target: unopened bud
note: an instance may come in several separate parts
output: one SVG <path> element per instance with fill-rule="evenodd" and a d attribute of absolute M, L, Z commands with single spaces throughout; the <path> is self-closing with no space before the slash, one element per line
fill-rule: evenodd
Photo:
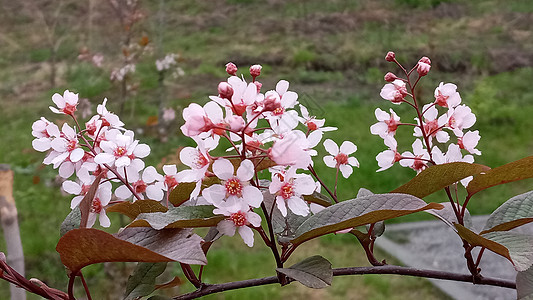
<path fill-rule="evenodd" d="M 391 51 L 389 51 L 386 56 L 385 58 L 387 60 L 385 61 L 392 62 L 395 60 L 395 53 Z"/>
<path fill-rule="evenodd" d="M 226 71 L 229 75 L 236 76 L 237 68 L 237 67 L 234 63 L 230 62 L 226 64 Z"/>
<path fill-rule="evenodd" d="M 234 92 L 232 87 L 226 82 L 220 82 L 218 86 L 218 92 L 220 97 L 226 99 L 231 100 L 232 97 Z"/>
<path fill-rule="evenodd" d="M 235 115 L 233 115 L 226 120 L 229 126 L 232 131 L 240 132 L 245 126 L 245 122 L 243 118 L 239 116 Z"/>
<path fill-rule="evenodd" d="M 395 80 L 399 78 L 394 74 L 392 72 L 388 72 L 384 77 L 385 81 L 389 82 L 393 82 Z"/>
<path fill-rule="evenodd" d="M 252 65 L 249 70 L 252 77 L 255 79 L 255 77 L 259 76 L 261 73 L 262 66 L 257 64 L 256 65 Z"/>
<path fill-rule="evenodd" d="M 418 61 L 421 62 L 422 62 L 426 64 L 431 65 L 431 60 L 427 57 L 423 56 L 425 57 L 423 57 Z"/>
<path fill-rule="evenodd" d="M 419 61 L 417 67 L 417 71 L 419 75 L 420 76 L 424 76 L 428 74 L 430 70 L 431 66 L 428 64 L 421 61 Z"/>

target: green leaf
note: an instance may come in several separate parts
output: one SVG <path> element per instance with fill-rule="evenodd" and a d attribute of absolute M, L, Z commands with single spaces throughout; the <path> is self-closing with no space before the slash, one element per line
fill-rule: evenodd
<path fill-rule="evenodd" d="M 169 198 L 169 202 L 173 204 L 176 207 L 178 207 L 185 202 L 190 199 L 190 195 L 196 186 L 196 182 L 188 183 L 187 181 L 176 186 L 170 193 Z M 220 182 L 219 178 L 214 177 L 210 177 L 202 181 L 201 190 L 202 190 L 212 185 Z"/>
<path fill-rule="evenodd" d="M 523 271 L 530 267 L 533 262 L 533 237 L 525 235 L 515 234 L 507 232 L 493 232 L 485 234 L 482 236 L 473 232 L 470 230 L 459 224 L 455 224 L 455 226 L 459 235 L 473 246 L 478 246 L 486 248 L 508 259 L 514 266 L 517 271 Z"/>
<path fill-rule="evenodd" d="M 297 237 L 290 241 L 296 245 L 319 236 L 353 227 L 360 226 L 398 217 L 424 210 L 431 209 L 441 209 L 442 205 L 435 203 L 428 204 L 419 198 L 405 194 L 375 194 L 338 203 L 327 208 L 310 217 L 297 228 L 295 235 Z"/>
<path fill-rule="evenodd" d="M 533 156 L 530 156 L 504 165 L 490 170 L 482 174 L 476 175 L 467 187 L 468 195 L 470 197 L 476 193 L 493 186 L 529 178 L 533 178 Z"/>
<path fill-rule="evenodd" d="M 333 277 L 333 273 L 330 262 L 326 259 L 317 255 L 308 258 L 288 268 L 276 268 L 277 271 L 299 282 L 308 287 L 318 289 L 327 287 L 331 285 Z"/>
<path fill-rule="evenodd" d="M 124 300 L 133 300 L 150 294 L 156 289 L 155 284 L 156 278 L 163 273 L 166 268 L 167 263 L 144 263 L 140 262 L 142 263 L 138 263 L 132 275 L 130 275 L 127 282 Z"/>
<path fill-rule="evenodd" d="M 151 227 L 157 230 L 165 228 L 184 228 L 205 227 L 209 227 L 217 225 L 219 221 L 223 220 L 226 217 L 213 214 L 214 206 L 208 205 L 201 205 L 199 206 L 186 206 L 170 208 L 167 212 L 143 213 L 138 215 L 135 221 L 128 225 L 128 227 Z"/>
<path fill-rule="evenodd" d="M 469 176 L 475 175 L 490 169 L 489 167 L 478 164 L 473 164 L 462 162 L 455 162 L 444 164 L 431 166 L 427 168 L 411 180 L 405 184 L 392 191 L 392 193 L 400 193 L 409 194 L 421 198 L 423 198 Z"/>
<path fill-rule="evenodd" d="M 533 222 L 533 191 L 531 191 L 526 193 L 513 197 L 504 203 L 491 214 L 485 225 L 484 230 L 480 233 L 482 234 L 495 231 L 506 231 L 528 223 Z"/>
<path fill-rule="evenodd" d="M 516 279 L 517 299 L 520 300 L 532 300 L 533 298 L 533 269 L 531 266 L 528 270 L 520 272 L 517 273 Z"/>
<path fill-rule="evenodd" d="M 458 221 L 454 210 L 450 202 L 439 203 L 443 206 L 443 209 L 437 210 L 427 210 L 426 212 L 433 215 L 455 230 L 457 231 L 454 226 Z M 464 225 L 468 228 L 472 228 L 472 222 L 471 215 L 467 209 L 463 218 Z M 459 206 L 458 210 L 462 210 L 462 206 Z"/>
<path fill-rule="evenodd" d="M 158 201 L 152 200 L 138 200 L 134 202 L 125 201 L 111 206 L 106 209 L 106 212 L 117 212 L 127 216 L 131 219 L 135 219 L 138 215 L 142 213 L 161 212 L 165 212 L 169 210 Z"/>
<path fill-rule="evenodd" d="M 80 227 L 81 217 L 81 212 L 78 206 L 69 213 L 62 223 L 60 227 L 60 236 L 62 236 L 71 230 L 76 229 Z"/>
<path fill-rule="evenodd" d="M 207 261 L 201 247 L 202 239 L 189 229 L 167 229 L 158 231 L 151 228 L 126 228 L 115 236 L 100 230 L 89 228 L 72 229 L 61 237 L 56 247 L 56 251 L 60 254 L 61 262 L 74 273 L 87 265 L 105 262 L 164 262 L 177 261 L 188 264 L 196 264 L 205 265 Z"/>

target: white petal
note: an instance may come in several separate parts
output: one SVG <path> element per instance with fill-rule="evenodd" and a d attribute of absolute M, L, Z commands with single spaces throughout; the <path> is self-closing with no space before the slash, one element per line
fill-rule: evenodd
<path fill-rule="evenodd" d="M 177 166 L 175 165 L 165 165 L 163 166 L 163 170 L 165 174 L 166 175 L 173 175 L 177 174 Z"/>
<path fill-rule="evenodd" d="M 294 187 L 295 193 L 296 193 L 300 195 L 309 195 L 313 193 L 316 188 L 316 185 L 313 179 L 310 175 L 304 175 L 300 177 L 295 179 L 295 183 Z"/>
<path fill-rule="evenodd" d="M 276 199 L 276 203 L 277 207 L 280 211 L 283 217 L 285 217 L 287 216 L 287 212 L 286 203 L 284 199 L 280 196 L 277 196 Z"/>
<path fill-rule="evenodd" d="M 43 137 L 44 138 L 34 139 L 32 142 L 32 147 L 36 150 L 40 152 L 43 152 L 49 150 L 51 146 L 51 142 L 49 138 Z"/>
<path fill-rule="evenodd" d="M 202 195 L 207 201 L 214 205 L 218 205 L 225 197 L 226 196 L 226 192 L 225 187 L 219 184 L 215 184 L 203 190 Z"/>
<path fill-rule="evenodd" d="M 257 214 L 252 211 L 251 211 L 247 213 L 246 216 L 247 221 L 252 225 L 256 227 L 259 227 L 261 224 L 261 217 Z"/>
<path fill-rule="evenodd" d="M 121 185 L 115 190 L 115 194 L 117 198 L 122 199 L 126 199 L 132 196 L 132 194 L 128 187 L 124 186 L 126 185 Z"/>
<path fill-rule="evenodd" d="M 354 157 L 349 157 L 348 159 L 348 163 L 353 166 L 355 167 L 359 167 L 359 163 L 357 159 Z"/>
<path fill-rule="evenodd" d="M 252 229 L 246 226 L 242 226 L 238 228 L 238 231 L 240 235 L 247 246 L 248 245 L 249 247 L 253 247 L 254 242 L 253 233 Z"/>
<path fill-rule="evenodd" d="M 258 188 L 251 186 L 247 186 L 243 188 L 243 198 L 246 202 L 249 205 L 256 208 L 260 206 L 263 200 L 263 196 L 261 192 Z"/>
<path fill-rule="evenodd" d="M 324 156 L 323 160 L 326 165 L 327 166 L 333 168 L 337 167 L 336 166 L 336 161 L 333 156 Z"/>
<path fill-rule="evenodd" d="M 323 144 L 324 144 L 325 149 L 331 154 L 334 156 L 335 156 L 339 153 L 339 149 L 337 145 L 334 141 L 330 139 L 326 139 Z"/>
<path fill-rule="evenodd" d="M 212 167 L 215 174 L 218 178 L 225 180 L 232 178 L 234 173 L 234 169 L 233 165 L 229 160 L 222 158 L 223 159 L 218 159 L 214 162 Z"/>
<path fill-rule="evenodd" d="M 341 146 L 340 148 L 340 152 L 345 154 L 348 155 L 349 155 L 357 151 L 357 146 L 353 143 L 350 141 L 344 141 Z"/>
<path fill-rule="evenodd" d="M 150 153 L 150 148 L 148 145 L 144 144 L 138 144 L 135 148 L 133 152 L 133 153 L 135 156 L 136 157 L 143 158 L 149 155 Z"/>
<path fill-rule="evenodd" d="M 84 196 L 78 196 L 74 197 L 71 201 L 71 209 L 73 209 L 78 206 L 81 202 L 83 200 Z"/>
<path fill-rule="evenodd" d="M 97 154 L 94 158 L 94 161 L 99 164 L 105 164 L 114 162 L 115 158 L 116 157 L 112 154 L 108 153 L 99 153 L 101 154 Z"/>
<path fill-rule="evenodd" d="M 75 162 L 73 163 L 77 162 L 82 159 L 85 153 L 83 149 L 79 148 L 75 148 L 70 154 L 70 158 L 69 156 L 70 161 Z"/>
<path fill-rule="evenodd" d="M 303 216 L 307 216 L 309 213 L 309 208 L 306 202 L 302 199 L 298 197 L 294 197 L 289 198 L 287 202 L 289 209 L 295 214 Z"/>
<path fill-rule="evenodd" d="M 287 92 L 289 86 L 289 82 L 285 80 L 280 80 L 276 85 L 276 92 L 281 95 L 282 95 Z M 302 112 L 303 114 L 303 111 Z"/>
<path fill-rule="evenodd" d="M 181 150 L 179 155 L 180 159 L 180 161 L 186 165 L 191 168 L 195 166 L 196 158 L 198 155 L 198 150 L 195 148 L 190 147 L 186 147 Z"/>
<path fill-rule="evenodd" d="M 119 158 L 115 161 L 115 166 L 118 168 L 125 166 L 128 166 L 130 164 L 131 160 L 129 157 L 124 156 Z"/>
<path fill-rule="evenodd" d="M 77 195 L 79 195 L 81 192 L 81 187 L 79 184 L 69 180 L 68 180 L 64 182 L 63 181 L 62 187 L 64 191 L 70 194 Z"/>
<path fill-rule="evenodd" d="M 59 175 L 63 178 L 69 178 L 74 173 L 75 169 L 75 165 L 73 163 L 67 162 L 65 162 L 61 164 L 58 171 Z"/>
<path fill-rule="evenodd" d="M 162 189 L 156 185 L 149 185 L 146 189 L 146 194 L 148 198 L 153 200 L 160 201 L 163 199 L 164 195 L 164 193 Z"/>
<path fill-rule="evenodd" d="M 232 236 L 235 234 L 235 230 L 236 228 L 233 222 L 229 220 L 223 220 L 218 223 L 217 228 L 221 233 L 228 236 Z"/>
<path fill-rule="evenodd" d="M 110 220 L 107 215 L 106 216 L 105 210 L 102 210 L 99 215 L 99 222 L 102 227 L 106 227 L 106 228 L 110 226 L 111 224 Z"/>
<path fill-rule="evenodd" d="M 340 165 L 339 168 L 343 176 L 343 177 L 347 178 L 352 174 L 353 170 L 353 169 L 350 165 L 344 164 L 342 165 Z"/>
<path fill-rule="evenodd" d="M 243 161 L 242 161 L 238 169 L 237 170 L 237 178 L 238 178 L 242 181 L 247 181 L 251 179 L 253 177 L 255 169 L 253 163 L 249 160 L 245 160 Z"/>

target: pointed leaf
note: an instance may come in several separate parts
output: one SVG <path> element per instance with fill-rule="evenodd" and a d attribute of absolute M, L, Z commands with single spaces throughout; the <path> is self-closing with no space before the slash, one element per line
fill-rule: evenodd
<path fill-rule="evenodd" d="M 492 213 L 487 221 L 483 231 L 480 233 L 482 234 L 494 231 L 506 231 L 528 223 L 533 222 L 533 191 L 531 191 L 526 193 L 513 197 L 505 202 Z"/>
<path fill-rule="evenodd" d="M 62 236 L 72 229 L 76 229 L 80 227 L 81 217 L 81 212 L 79 208 L 80 207 L 75 207 L 67 216 L 63 222 L 62 223 L 60 229 L 60 236 Z"/>
<path fill-rule="evenodd" d="M 515 234 L 504 232 L 493 232 L 485 234 L 482 236 L 473 232 L 470 230 L 459 224 L 455 224 L 455 226 L 459 235 L 473 246 L 478 246 L 486 248 L 508 259 L 514 266 L 517 271 L 522 271 L 527 269 L 533 262 L 533 237 L 525 235 Z"/>
<path fill-rule="evenodd" d="M 483 174 L 480 174 L 474 177 L 472 181 L 468 184 L 467 189 L 469 197 L 478 192 L 493 186 L 529 178 L 533 178 L 533 155 L 525 158 L 521 159 L 487 171 Z"/>
<path fill-rule="evenodd" d="M 138 215 L 136 220 L 127 227 L 151 227 L 158 230 L 165 228 L 183 228 L 206 227 L 216 226 L 219 222 L 225 218 L 224 216 L 213 214 L 214 206 L 208 205 L 202 205 L 198 206 L 183 206 L 170 208 L 167 212 L 143 213 Z"/>
<path fill-rule="evenodd" d="M 428 204 L 419 198 L 405 194 L 375 194 L 338 203 L 327 208 L 310 217 L 297 228 L 295 235 L 297 237 L 290 242 L 297 245 L 316 237 L 342 230 L 394 218 L 429 209 L 441 209 L 442 205 L 435 203 Z"/>
<path fill-rule="evenodd" d="M 145 263 L 141 262 L 137 264 L 137 265 L 132 275 L 129 276 L 126 286 L 124 300 L 133 300 L 150 294 L 156 289 L 155 282 L 157 277 L 163 273 L 166 268 L 167 263 Z"/>
<path fill-rule="evenodd" d="M 127 216 L 132 219 L 135 219 L 139 214 L 144 213 L 161 212 L 165 212 L 169 210 L 158 201 L 152 200 L 138 200 L 134 202 L 125 201 L 111 206 L 106 209 L 106 212 L 117 212 Z"/>
<path fill-rule="evenodd" d="M 403 193 L 412 195 L 421 198 L 423 198 L 469 176 L 475 175 L 490 169 L 489 167 L 478 164 L 473 164 L 462 162 L 454 162 L 450 163 L 430 166 L 411 180 L 405 184 L 392 191 L 392 193 Z"/>
<path fill-rule="evenodd" d="M 318 289 L 327 287 L 331 285 L 333 277 L 333 273 L 330 262 L 326 259 L 317 255 L 308 258 L 288 268 L 276 268 L 277 271 L 299 282 L 308 287 Z"/>
<path fill-rule="evenodd" d="M 196 182 L 184 182 L 177 185 L 170 193 L 169 197 L 169 201 L 176 207 L 178 207 L 185 202 L 190 199 L 190 195 L 196 186 Z M 220 182 L 219 178 L 214 177 L 210 177 L 203 180 L 202 183 L 201 190 L 212 185 Z"/>
<path fill-rule="evenodd" d="M 453 207 L 450 202 L 439 203 L 443 206 L 443 209 L 437 210 L 427 210 L 426 212 L 433 215 L 442 221 L 456 231 L 454 224 L 458 223 L 458 221 Z M 472 222 L 471 215 L 467 209 L 463 218 L 464 225 L 468 228 L 472 228 Z M 459 211 L 463 207 L 459 205 Z"/>
<path fill-rule="evenodd" d="M 517 299 L 520 300 L 532 300 L 533 298 L 533 268 L 530 267 L 528 270 L 522 272 L 518 272 L 516 277 Z"/>
<path fill-rule="evenodd" d="M 176 229 L 157 231 L 150 228 L 126 228 L 119 234 L 115 236 L 99 230 L 90 228 L 82 228 L 69 231 L 59 240 L 55 250 L 60 254 L 62 263 L 73 272 L 79 271 L 85 266 L 96 263 L 109 262 L 162 262 L 177 261 L 189 264 L 207 264 L 206 258 L 200 246 L 202 240 L 199 236 L 192 234 L 190 230 Z"/>

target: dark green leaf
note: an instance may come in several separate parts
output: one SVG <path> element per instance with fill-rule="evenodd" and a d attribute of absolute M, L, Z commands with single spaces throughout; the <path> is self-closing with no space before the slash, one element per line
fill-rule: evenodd
<path fill-rule="evenodd" d="M 327 287 L 331 285 L 333 277 L 333 273 L 330 262 L 326 259 L 317 255 L 308 258 L 288 268 L 276 268 L 277 271 L 299 282 L 308 287 L 318 289 Z"/>
<path fill-rule="evenodd" d="M 467 186 L 468 195 L 471 196 L 478 192 L 493 186 L 529 178 L 533 178 L 533 156 L 530 156 L 504 165 L 490 170 L 476 176 L 474 178 Z"/>
<path fill-rule="evenodd" d="M 137 265 L 132 275 L 130 275 L 127 282 L 124 300 L 133 300 L 150 294 L 156 289 L 155 284 L 156 278 L 163 273 L 166 268 L 167 263 L 145 263 L 141 262 L 137 264 Z"/>
<path fill-rule="evenodd" d="M 437 209 L 442 208 L 442 205 L 435 203 L 428 204 L 419 198 L 409 195 L 403 194 L 376 194 L 341 202 L 326 208 L 309 218 L 299 226 L 291 243 L 297 245 L 316 237 L 342 230 L 386 220 L 429 209 Z"/>
<path fill-rule="evenodd" d="M 421 198 L 423 198 L 469 176 L 475 175 L 490 169 L 489 167 L 478 164 L 473 164 L 462 162 L 455 162 L 444 164 L 431 166 L 420 173 L 410 181 L 391 192 L 409 194 Z"/>
<path fill-rule="evenodd" d="M 491 214 L 485 225 L 484 230 L 481 234 L 496 231 L 506 231 L 528 223 L 533 222 L 533 191 L 532 191 L 513 197 L 504 203 Z"/>
<path fill-rule="evenodd" d="M 69 213 L 62 223 L 60 229 L 60 236 L 62 236 L 72 229 L 76 229 L 80 227 L 81 215 L 81 213 L 79 207 L 76 207 Z"/>
<path fill-rule="evenodd" d="M 138 215 L 136 220 L 127 227 L 151 227 L 158 230 L 165 228 L 184 228 L 205 227 L 209 227 L 217 225 L 219 221 L 223 220 L 226 217 L 213 214 L 214 206 L 208 205 L 201 205 L 199 206 L 183 206 L 170 208 L 167 212 L 143 213 Z"/>

